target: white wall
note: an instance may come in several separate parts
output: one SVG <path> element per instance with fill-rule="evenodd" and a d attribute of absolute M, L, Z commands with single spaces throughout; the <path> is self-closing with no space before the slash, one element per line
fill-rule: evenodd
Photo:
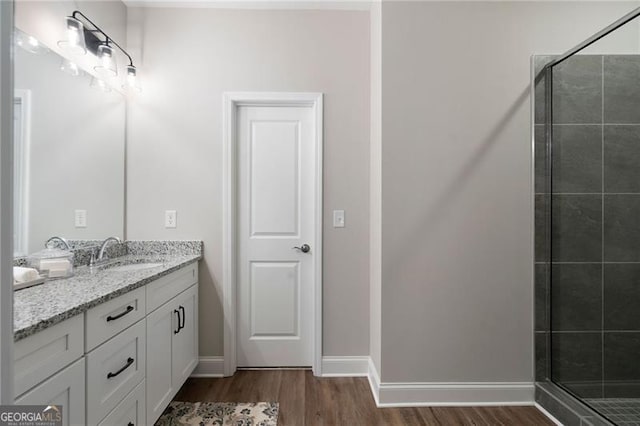
<path fill-rule="evenodd" d="M 382 159 L 381 155 L 382 147 L 382 11 L 382 2 L 374 2 L 370 14 L 371 61 L 370 116 L 370 219 L 370 256 L 369 260 L 370 292 L 370 346 L 369 353 L 378 373 L 381 369 L 381 355 L 382 267 L 382 184 Z"/>
<path fill-rule="evenodd" d="M 128 119 L 127 238 L 132 239 L 204 239 L 205 252 L 200 271 L 200 355 L 218 356 L 223 354 L 221 294 L 222 250 L 222 195 L 221 108 L 223 91 L 307 91 L 324 93 L 325 140 L 324 215 L 331 219 L 333 209 L 345 209 L 347 223 L 345 229 L 334 229 L 328 219 L 324 225 L 324 324 L 323 349 L 325 355 L 363 355 L 369 352 L 369 236 L 369 14 L 361 11 L 288 11 L 199 9 L 129 8 L 129 46 L 140 51 L 144 91 L 130 105 Z M 177 229 L 169 230 L 162 227 L 165 209 L 177 209 Z"/>
<path fill-rule="evenodd" d="M 391 2 L 383 4 L 382 31 L 382 382 L 524 382 L 533 380 L 533 324 L 531 167 L 529 82 L 531 54 L 560 54 L 636 7 L 638 2 Z M 620 38 L 621 49 L 637 51 L 638 35 L 628 31 Z"/>

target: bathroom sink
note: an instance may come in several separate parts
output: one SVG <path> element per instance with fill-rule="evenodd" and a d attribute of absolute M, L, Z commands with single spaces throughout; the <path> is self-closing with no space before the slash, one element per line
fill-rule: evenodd
<path fill-rule="evenodd" d="M 163 265 L 162 263 L 154 262 L 149 262 L 147 263 L 134 263 L 122 265 L 115 266 L 108 268 L 109 271 L 120 272 L 129 272 L 143 270 L 158 267 Z"/>

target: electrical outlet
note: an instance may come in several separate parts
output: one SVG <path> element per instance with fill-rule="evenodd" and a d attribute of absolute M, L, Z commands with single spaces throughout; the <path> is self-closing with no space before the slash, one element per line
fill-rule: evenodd
<path fill-rule="evenodd" d="M 333 213 L 333 227 L 336 228 L 341 228 L 345 227 L 345 211 L 343 210 L 334 210 Z"/>
<path fill-rule="evenodd" d="M 87 226 L 87 211 L 85 210 L 75 210 L 74 214 L 75 220 L 75 227 L 78 228 L 86 228 Z"/>
<path fill-rule="evenodd" d="M 177 226 L 177 214 L 176 210 L 166 210 L 165 213 L 165 228 L 176 228 Z"/>

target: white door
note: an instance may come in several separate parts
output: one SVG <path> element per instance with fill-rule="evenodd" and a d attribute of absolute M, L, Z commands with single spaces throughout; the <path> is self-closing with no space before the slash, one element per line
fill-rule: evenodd
<path fill-rule="evenodd" d="M 313 319 L 315 250 L 316 168 L 318 163 L 315 140 L 316 128 L 314 108 L 305 106 L 239 106 L 237 113 L 238 172 L 238 222 L 237 365 L 241 367 L 310 367 L 313 362 Z"/>

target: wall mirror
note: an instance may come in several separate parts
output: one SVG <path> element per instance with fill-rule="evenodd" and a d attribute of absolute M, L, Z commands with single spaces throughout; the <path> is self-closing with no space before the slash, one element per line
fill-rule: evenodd
<path fill-rule="evenodd" d="M 96 240 L 111 236 L 124 236 L 125 97 L 121 94 L 106 87 L 88 73 L 70 63 L 29 35 L 16 28 L 14 117 L 14 256 L 22 256 L 41 250 L 48 238 L 55 235 L 78 240 Z"/>

